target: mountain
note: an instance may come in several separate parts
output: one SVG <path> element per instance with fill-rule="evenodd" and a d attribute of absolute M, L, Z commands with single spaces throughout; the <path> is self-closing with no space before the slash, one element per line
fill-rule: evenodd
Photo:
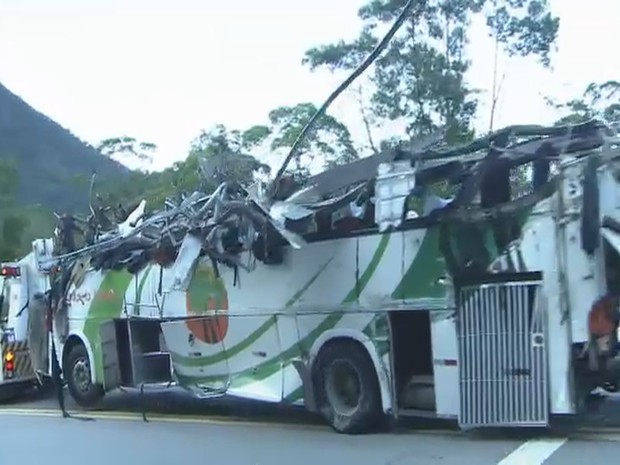
<path fill-rule="evenodd" d="M 89 179 L 93 172 L 97 172 L 97 179 L 103 182 L 113 180 L 118 183 L 130 175 L 131 171 L 121 164 L 102 155 L 91 146 L 83 142 L 57 123 L 34 109 L 0 83 L 0 159 L 11 159 L 15 162 L 19 177 L 17 196 L 17 202 L 24 206 L 39 205 L 60 212 L 73 212 L 84 211 L 88 205 Z"/>

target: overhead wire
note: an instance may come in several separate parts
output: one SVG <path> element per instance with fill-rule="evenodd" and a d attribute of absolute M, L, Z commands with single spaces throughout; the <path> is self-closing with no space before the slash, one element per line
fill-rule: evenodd
<path fill-rule="evenodd" d="M 391 27 L 382 39 L 368 56 L 334 92 L 332 92 L 320 108 L 314 114 L 302 129 L 295 140 L 286 158 L 277 173 L 272 182 L 271 194 L 273 198 L 277 193 L 277 189 L 278 183 L 288 165 L 295 155 L 301 143 L 308 135 L 310 130 L 314 124 L 326 111 L 333 101 L 363 73 L 378 57 L 385 48 L 396 33 L 400 28 L 419 0 L 409 0 Z"/>

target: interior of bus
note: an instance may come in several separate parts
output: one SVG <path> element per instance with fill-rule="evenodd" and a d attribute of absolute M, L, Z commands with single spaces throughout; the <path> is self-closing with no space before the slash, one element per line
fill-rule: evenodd
<path fill-rule="evenodd" d="M 435 411 L 434 377 L 431 337 L 430 311 L 393 311 L 389 314 L 391 330 L 394 382 L 397 406 L 400 411 L 418 411 L 431 413 Z"/>

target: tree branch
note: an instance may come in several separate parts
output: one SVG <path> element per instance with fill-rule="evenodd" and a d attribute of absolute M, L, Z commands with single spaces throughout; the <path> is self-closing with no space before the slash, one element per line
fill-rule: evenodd
<path fill-rule="evenodd" d="M 356 95 L 356 99 L 360 106 L 360 112 L 364 126 L 369 145 L 374 154 L 380 153 L 377 147 L 374 142 L 374 139 L 372 135 L 371 126 L 369 118 L 364 106 L 363 102 L 362 91 L 362 87 L 358 85 Z"/>
<path fill-rule="evenodd" d="M 500 81 L 498 86 L 497 80 L 498 70 L 499 44 L 499 41 L 496 35 L 495 40 L 494 65 L 493 70 L 492 95 L 492 99 L 489 128 L 489 132 L 493 132 L 494 121 L 497 103 L 501 94 L 501 88 L 503 84 L 505 77 L 505 73 L 503 73 Z"/>

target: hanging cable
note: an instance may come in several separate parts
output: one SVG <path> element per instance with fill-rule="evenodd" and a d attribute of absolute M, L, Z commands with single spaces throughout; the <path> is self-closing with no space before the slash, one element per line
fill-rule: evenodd
<path fill-rule="evenodd" d="M 323 115 L 331 103 L 358 77 L 376 60 L 402 25 L 419 0 L 409 0 L 390 29 L 371 53 L 353 72 L 327 99 L 306 124 L 301 131 L 294 142 L 286 158 L 277 173 L 272 183 L 271 195 L 272 199 L 277 193 L 277 186 L 279 181 L 291 160 L 294 157 L 299 146 L 303 140 L 308 134 L 313 125 L 319 117 Z"/>

